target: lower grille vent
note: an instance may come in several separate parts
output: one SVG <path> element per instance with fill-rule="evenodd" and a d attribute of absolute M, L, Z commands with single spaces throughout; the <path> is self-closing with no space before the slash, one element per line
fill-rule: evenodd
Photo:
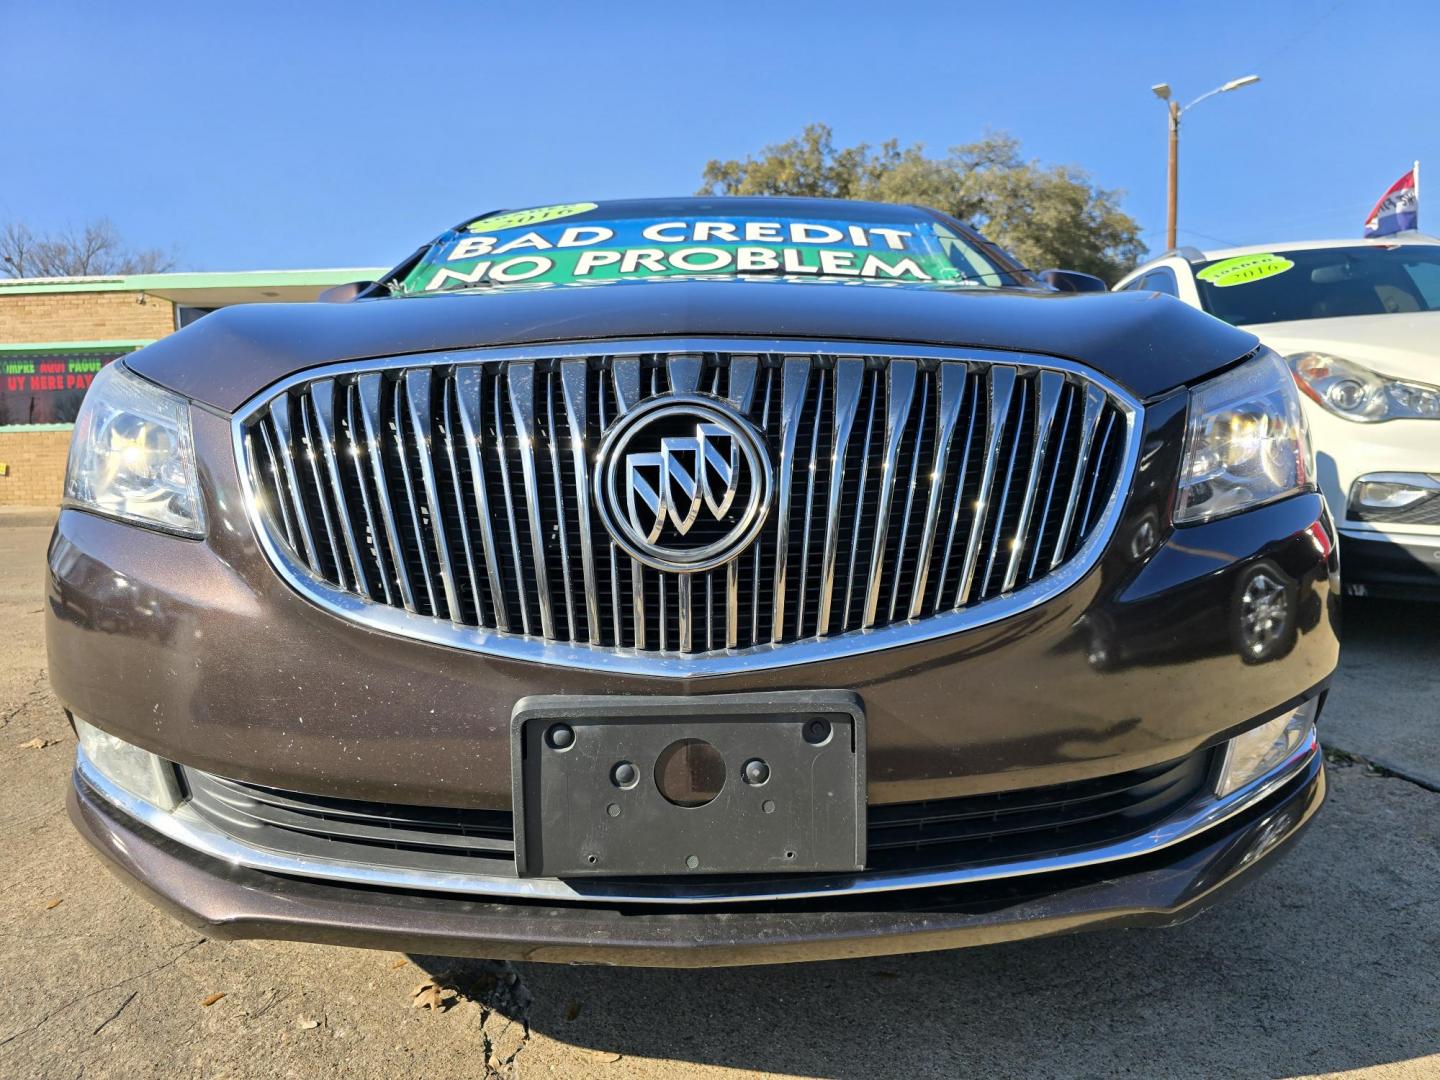
<path fill-rule="evenodd" d="M 867 812 L 867 872 L 957 867 L 1061 854 L 1120 841 L 1146 833 L 1198 795 L 1209 774 L 1210 754 L 1205 752 L 1175 762 L 1072 784 L 924 802 L 870 806 Z M 300 794 L 225 779 L 189 768 L 184 772 L 194 808 L 207 820 L 236 839 L 265 850 L 356 865 L 508 876 L 514 875 L 512 816 L 508 811 L 405 806 Z"/>

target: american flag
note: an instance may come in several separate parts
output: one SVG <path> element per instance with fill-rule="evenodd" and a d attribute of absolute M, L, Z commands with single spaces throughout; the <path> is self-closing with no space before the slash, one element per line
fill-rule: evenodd
<path fill-rule="evenodd" d="M 1410 170 L 1389 188 L 1373 208 L 1366 220 L 1364 234 L 1366 238 L 1378 237 L 1418 228 L 1419 186 L 1419 165 L 1418 160 Z"/>

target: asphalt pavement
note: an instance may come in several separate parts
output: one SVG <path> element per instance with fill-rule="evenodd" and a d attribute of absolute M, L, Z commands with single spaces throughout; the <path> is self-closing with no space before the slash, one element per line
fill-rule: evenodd
<path fill-rule="evenodd" d="M 45 680 L 41 598 L 48 516 L 6 510 L 0 517 L 0 738 L 0 1077 L 484 1077 L 710 1077 L 751 1071 L 788 1076 L 885 1077 L 1440 1077 L 1440 607 L 1374 602 L 1347 605 L 1345 655 L 1322 725 L 1333 754 L 1330 803 L 1291 853 L 1225 904 L 1181 927 L 1163 931 L 1110 931 L 988 948 L 838 963 L 678 972 L 498 964 L 284 943 L 210 941 L 150 907 L 110 875 L 73 832 L 62 810 L 74 741 Z"/>

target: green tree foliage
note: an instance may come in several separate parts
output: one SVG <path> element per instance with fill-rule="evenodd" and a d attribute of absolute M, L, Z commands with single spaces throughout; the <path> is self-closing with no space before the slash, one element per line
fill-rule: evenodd
<path fill-rule="evenodd" d="M 864 143 L 837 150 L 828 124 L 808 125 L 799 137 L 763 148 L 758 158 L 707 162 L 699 195 L 790 195 L 860 199 L 929 206 L 971 223 L 1030 268 L 1060 267 L 1095 274 L 1113 283 L 1145 254 L 1137 222 L 1118 206 L 1122 192 L 1097 187 L 1085 171 L 1071 166 L 1048 166 L 1021 157 L 1019 141 L 1004 133 L 991 133 L 978 142 L 952 147 L 944 157 L 928 157 L 920 143 L 903 148 L 892 138 L 876 148 Z"/>

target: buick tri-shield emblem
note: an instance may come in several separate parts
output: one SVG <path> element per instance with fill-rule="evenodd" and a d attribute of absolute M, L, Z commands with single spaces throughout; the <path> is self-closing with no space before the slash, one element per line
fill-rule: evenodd
<path fill-rule="evenodd" d="M 692 396 L 666 396 L 649 400 L 619 419 L 607 434 L 601 448 L 595 482 L 597 505 L 609 531 L 621 547 L 648 566 L 672 572 L 699 572 L 719 566 L 747 547 L 759 532 L 769 508 L 770 463 L 764 442 L 750 424 L 720 401 Z"/>
<path fill-rule="evenodd" d="M 672 436 L 661 439 L 659 453 L 632 452 L 625 457 L 627 510 L 630 523 L 640 532 L 646 520 L 653 518 L 653 524 L 644 537 L 652 544 L 660 540 L 668 523 L 683 537 L 697 522 L 703 505 L 714 521 L 723 522 L 735 499 L 739 471 L 740 439 L 734 430 L 718 424 L 697 422 L 694 437 Z"/>

